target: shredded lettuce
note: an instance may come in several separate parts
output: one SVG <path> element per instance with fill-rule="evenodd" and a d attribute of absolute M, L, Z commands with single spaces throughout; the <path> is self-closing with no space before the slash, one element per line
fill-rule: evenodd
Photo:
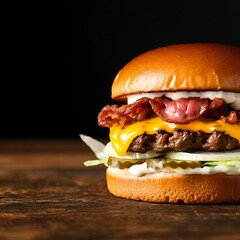
<path fill-rule="evenodd" d="M 203 163 L 203 166 L 214 167 L 221 165 L 224 166 L 230 166 L 235 167 L 240 169 L 240 160 L 227 160 L 225 161 L 208 161 Z"/>
<path fill-rule="evenodd" d="M 98 159 L 94 160 L 88 160 L 83 163 L 86 167 L 99 165 L 102 164 L 107 165 L 106 161 L 107 163 L 106 159 L 103 159 L 99 160 L 101 159 Z"/>
<path fill-rule="evenodd" d="M 99 141 L 89 136 L 82 134 L 79 135 L 83 142 L 92 150 L 95 155 L 97 159 L 92 160 L 88 160 L 83 163 L 84 165 L 88 167 L 89 166 L 94 166 L 98 165 L 103 164 L 107 166 L 107 162 L 108 158 L 106 154 L 103 151 L 105 147 L 105 145 Z"/>
<path fill-rule="evenodd" d="M 103 143 L 89 136 L 82 134 L 79 135 L 83 142 L 85 142 L 86 145 L 92 150 L 95 155 L 97 159 L 105 159 L 106 157 L 106 153 L 105 155 L 103 151 L 105 147 L 105 145 Z"/>

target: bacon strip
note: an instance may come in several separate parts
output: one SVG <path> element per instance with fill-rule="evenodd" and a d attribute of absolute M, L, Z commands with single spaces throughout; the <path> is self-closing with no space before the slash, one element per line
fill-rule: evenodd
<path fill-rule="evenodd" d="M 142 98 L 138 100 L 135 103 L 127 105 L 123 105 L 120 107 L 116 105 L 108 105 L 103 108 L 100 112 L 98 116 L 98 123 L 100 127 L 110 127 L 114 125 L 115 123 L 119 124 L 122 129 L 125 125 L 135 122 L 136 121 L 137 121 L 156 116 L 155 112 L 152 109 L 150 104 L 149 103 L 150 98 Z"/>
<path fill-rule="evenodd" d="M 170 123 L 183 124 L 189 123 L 202 117 L 209 117 L 217 119 L 221 119 L 226 122 L 231 123 L 235 123 L 240 121 L 240 111 L 236 111 L 232 109 L 225 103 L 223 99 L 217 98 L 213 100 L 208 99 L 192 98 L 181 98 L 177 100 L 171 100 L 167 98 L 160 98 L 160 97 L 152 99 L 145 97 L 138 100 L 134 103 L 128 105 L 126 104 L 119 107 L 118 105 L 108 105 L 103 108 L 100 112 L 98 116 L 98 123 L 100 127 L 111 127 L 115 124 L 119 124 L 121 128 L 136 121 L 158 116 L 165 121 Z"/>
<path fill-rule="evenodd" d="M 193 121 L 203 116 L 208 109 L 208 102 L 210 102 L 206 99 L 193 99 L 181 98 L 175 101 L 171 101 L 165 98 L 156 98 L 154 99 L 149 101 L 151 105 L 154 112 L 162 119 L 167 122 L 174 123 L 185 124 Z"/>

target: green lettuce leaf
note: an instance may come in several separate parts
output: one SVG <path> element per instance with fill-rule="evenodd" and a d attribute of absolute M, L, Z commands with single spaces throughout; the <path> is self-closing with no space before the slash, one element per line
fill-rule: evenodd
<path fill-rule="evenodd" d="M 83 163 L 85 166 L 89 167 L 90 166 L 94 166 L 102 164 L 107 165 L 107 160 L 105 159 L 97 159 L 95 160 L 88 160 Z"/>
<path fill-rule="evenodd" d="M 202 166 L 215 167 L 219 165 L 226 166 L 230 166 L 238 168 L 240 168 L 240 160 L 227 160 L 225 161 L 208 161 L 202 164 L 204 165 Z"/>

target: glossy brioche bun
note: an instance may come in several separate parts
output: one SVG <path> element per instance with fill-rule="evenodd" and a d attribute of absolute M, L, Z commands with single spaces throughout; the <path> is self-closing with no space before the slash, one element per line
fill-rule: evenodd
<path fill-rule="evenodd" d="M 137 177 L 129 174 L 127 170 L 122 170 L 115 168 L 108 167 L 106 172 L 107 184 L 109 191 L 115 196 L 129 199 L 147 201 L 151 202 L 172 203 L 199 204 L 209 204 L 232 203 L 240 202 L 240 175 L 215 174 L 211 175 L 179 175 L 167 173 L 163 173 L 148 175 L 141 177 Z"/>
<path fill-rule="evenodd" d="M 194 43 L 190 44 L 178 44 L 154 49 L 142 54 L 135 58 L 123 67 L 116 76 L 112 85 L 112 99 L 122 101 L 126 101 L 126 96 L 130 94 L 146 92 L 150 92 L 186 90 L 204 91 L 216 90 L 240 92 L 240 48 L 233 46 L 210 43 Z"/>

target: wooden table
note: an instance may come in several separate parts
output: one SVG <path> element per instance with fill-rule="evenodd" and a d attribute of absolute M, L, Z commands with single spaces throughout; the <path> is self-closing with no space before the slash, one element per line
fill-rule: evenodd
<path fill-rule="evenodd" d="M 235 240 L 240 239 L 240 205 L 182 205 L 150 203 L 116 198 L 109 193 L 106 187 L 104 166 L 85 168 L 82 162 L 95 156 L 80 140 L 1 140 L 0 145 L 0 239 L 26 240 L 31 239 L 52 239 L 56 240 L 71 239 L 173 239 L 186 239 Z"/>

